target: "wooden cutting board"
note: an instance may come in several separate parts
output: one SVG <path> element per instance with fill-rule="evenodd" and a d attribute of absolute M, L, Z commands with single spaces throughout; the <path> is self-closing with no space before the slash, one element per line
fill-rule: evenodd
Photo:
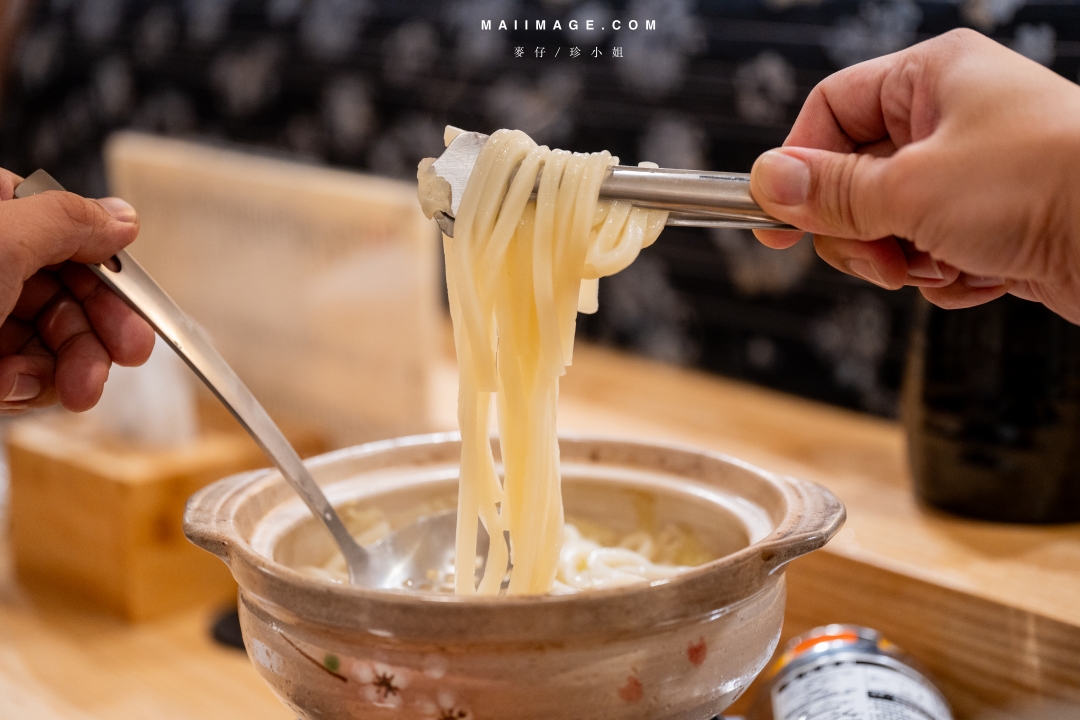
<path fill-rule="evenodd" d="M 876 627 L 926 665 L 954 708 L 957 720 L 1076 720 L 1080 708 L 1080 526 L 1027 527 L 975 522 L 951 517 L 918 506 L 911 493 L 901 428 L 895 424 L 699 373 L 672 368 L 582 345 L 563 383 L 560 419 L 563 429 L 664 439 L 695 444 L 741 457 L 771 470 L 793 474 L 827 484 L 848 505 L 849 521 L 838 537 L 825 549 L 792 563 L 788 570 L 788 605 L 783 639 L 820 624 L 851 621 Z M 192 718 L 231 720 L 291 720 L 242 654 L 212 645 L 207 634 L 212 612 L 206 606 L 134 626 L 110 620 L 51 591 L 26 592 L 4 568 L 5 553 L 0 551 L 0 717 L 32 717 L 50 720 L 118 720 Z M 454 427 L 456 383 L 453 364 L 445 360 L 436 374 L 434 427 Z"/>

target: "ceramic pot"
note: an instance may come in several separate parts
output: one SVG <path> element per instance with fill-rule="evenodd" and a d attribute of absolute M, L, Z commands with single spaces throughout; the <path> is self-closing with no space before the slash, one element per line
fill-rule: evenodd
<path fill-rule="evenodd" d="M 279 697 L 304 719 L 537 720 L 665 719 L 708 720 L 732 703 L 768 661 L 779 639 L 785 599 L 783 568 L 788 561 L 824 545 L 844 521 L 844 507 L 830 492 L 813 484 L 769 473 L 722 455 L 679 446 L 583 437 L 563 437 L 560 442 L 566 515 L 626 532 L 679 522 L 717 559 L 667 581 L 561 596 L 482 598 L 362 589 L 311 577 L 297 568 L 324 563 L 334 552 L 330 539 L 275 470 L 239 474 L 203 489 L 188 502 L 184 531 L 193 542 L 225 560 L 239 584 L 240 620 L 249 657 Z M 454 505 L 460 442 L 455 433 L 371 443 L 308 460 L 309 468 L 339 511 L 353 515 L 375 508 L 396 528 L 437 507 Z"/>

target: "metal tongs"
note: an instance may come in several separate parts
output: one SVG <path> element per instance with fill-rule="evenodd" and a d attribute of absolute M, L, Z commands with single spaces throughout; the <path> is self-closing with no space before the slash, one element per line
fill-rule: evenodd
<path fill-rule="evenodd" d="M 607 199 L 628 200 L 638 207 L 662 209 L 670 212 L 666 225 L 671 226 L 788 229 L 797 229 L 769 215 L 754 200 L 750 191 L 750 174 L 741 173 L 716 172 L 616 165 L 609 168 L 600 188 L 600 197 Z M 448 143 L 445 151 L 431 166 L 437 175 L 449 183 L 451 190 L 451 212 L 437 211 L 434 217 L 445 234 L 452 237 L 455 217 L 474 164 L 489 136 L 475 132 L 461 132 Z M 448 136 L 454 131 L 448 127 Z"/>

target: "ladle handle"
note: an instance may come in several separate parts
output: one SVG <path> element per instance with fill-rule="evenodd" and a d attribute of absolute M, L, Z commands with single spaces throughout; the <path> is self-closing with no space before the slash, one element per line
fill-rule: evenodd
<path fill-rule="evenodd" d="M 126 251 L 122 250 L 105 263 L 86 265 L 108 286 L 151 325 L 157 333 L 185 362 L 218 398 L 251 436 L 312 511 L 324 524 L 333 536 L 352 569 L 366 564 L 366 553 L 356 542 L 288 440 L 254 396 L 194 322 Z M 65 189 L 42 169 L 31 174 L 15 190 L 16 197 L 25 197 L 49 190 Z"/>

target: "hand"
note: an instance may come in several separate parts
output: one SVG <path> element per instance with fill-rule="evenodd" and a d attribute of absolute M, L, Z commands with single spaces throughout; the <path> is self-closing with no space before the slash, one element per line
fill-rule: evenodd
<path fill-rule="evenodd" d="M 15 200 L 12 194 L 21 177 L 0 169 L 0 381 L 0 415 L 9 415 L 59 402 L 76 413 L 91 408 L 100 397 L 112 363 L 136 366 L 146 361 L 154 345 L 154 335 L 151 328 L 82 263 L 105 261 L 136 238 L 139 224 L 133 207 L 116 197 L 93 201 L 70 193 L 53 191 Z"/>
<path fill-rule="evenodd" d="M 981 304 L 1007 293 L 1042 303 L 1073 322 L 1080 323 L 1080 87 L 978 33 L 961 29 L 826 77 L 810 94 L 783 148 L 762 154 L 753 166 L 751 186 L 755 199 L 772 215 L 814 233 L 817 253 L 833 267 L 891 289 L 915 284 L 929 301 L 949 309 Z M 792 245 L 801 233 L 755 230 L 758 239 L 774 249 Z"/>

